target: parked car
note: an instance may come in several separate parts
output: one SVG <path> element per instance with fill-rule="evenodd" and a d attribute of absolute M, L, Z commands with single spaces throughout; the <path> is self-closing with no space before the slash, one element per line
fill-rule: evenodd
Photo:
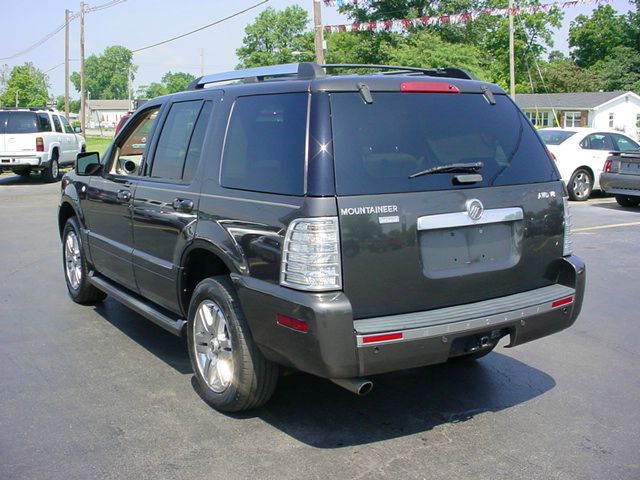
<path fill-rule="evenodd" d="M 85 138 L 78 132 L 74 131 L 65 117 L 54 110 L 38 108 L 18 108 L 16 109 L 0 109 L 0 171 L 12 171 L 18 175 L 27 176 L 33 171 L 40 171 L 45 181 L 52 182 L 58 179 L 60 166 L 73 165 L 78 153 L 85 151 Z"/>
<path fill-rule="evenodd" d="M 475 80 L 459 69 L 357 66 L 374 72 L 369 75 L 329 75 L 317 64 L 302 63 L 227 72 L 198 78 L 187 91 L 153 99 L 139 109 L 100 159 L 98 153 L 79 154 L 76 170 L 65 174 L 58 218 L 66 283 L 71 298 L 78 303 L 95 303 L 110 295 L 174 334 L 185 335 L 198 389 L 203 398 L 218 410 L 235 411 L 258 407 L 272 396 L 280 370 L 296 369 L 328 379 L 360 395 L 372 389 L 371 375 L 460 359 L 473 360 L 489 353 L 504 336 L 512 347 L 571 327 L 581 310 L 586 275 L 584 263 L 572 254 L 567 198 L 552 159 L 524 115 L 500 87 Z"/>
<path fill-rule="evenodd" d="M 576 201 L 583 201 L 589 198 L 593 190 L 600 189 L 599 177 L 604 163 L 610 151 L 620 151 L 624 152 L 635 151 L 640 148 L 640 144 L 628 136 L 616 131 L 579 127 L 574 128 L 548 128 L 538 131 L 541 137 L 554 157 L 562 178 L 566 183 L 570 198 Z"/>
<path fill-rule="evenodd" d="M 603 167 L 603 171 L 600 177 L 600 184 L 603 190 L 607 193 L 614 194 L 615 198 L 619 205 L 626 207 L 637 207 L 640 203 L 640 152 L 636 153 L 612 153 L 606 161 Z"/>

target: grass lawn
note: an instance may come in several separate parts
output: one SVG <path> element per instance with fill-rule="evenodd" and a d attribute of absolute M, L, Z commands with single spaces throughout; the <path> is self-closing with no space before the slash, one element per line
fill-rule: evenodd
<path fill-rule="evenodd" d="M 113 139 L 113 137 L 88 136 L 87 136 L 86 137 L 86 152 L 98 152 L 102 155 L 110 143 Z"/>

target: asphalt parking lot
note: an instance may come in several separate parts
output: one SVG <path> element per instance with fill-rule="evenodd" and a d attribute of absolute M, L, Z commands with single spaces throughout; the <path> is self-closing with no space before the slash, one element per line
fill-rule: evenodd
<path fill-rule="evenodd" d="M 446 479 L 640 479 L 640 355 L 639 351 L 640 209 L 623 209 L 611 198 L 601 196 L 582 204 L 572 203 L 574 226 L 574 251 L 588 263 L 588 285 L 582 315 L 570 330 L 514 349 L 501 348 L 474 364 L 443 365 L 374 377 L 374 392 L 360 398 L 325 380 L 298 373 L 282 379 L 271 402 L 259 410 L 239 415 L 223 415 L 208 407 L 197 395 L 184 343 L 111 299 L 96 307 L 77 306 L 68 298 L 63 277 L 56 219 L 60 184 L 43 184 L 37 174 L 26 180 L 12 175 L 1 175 L 0 188 L 0 479 L 247 479 L 357 478 Z"/>

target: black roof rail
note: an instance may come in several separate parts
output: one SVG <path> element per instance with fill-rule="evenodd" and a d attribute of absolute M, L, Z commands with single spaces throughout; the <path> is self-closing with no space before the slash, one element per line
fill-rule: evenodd
<path fill-rule="evenodd" d="M 208 85 L 239 80 L 247 82 L 259 82 L 271 78 L 282 78 L 313 79 L 325 76 L 325 72 L 317 64 L 309 62 L 302 62 L 290 64 L 269 66 L 238 70 L 202 76 L 194 80 L 187 88 L 187 90 L 201 89 Z"/>
<path fill-rule="evenodd" d="M 335 69 L 339 68 L 352 69 L 364 69 L 379 70 L 382 75 L 411 75 L 422 74 L 427 76 L 447 78 L 453 78 L 473 80 L 478 80 L 474 75 L 462 69 L 453 67 L 439 68 L 426 68 L 402 66 L 367 64 L 328 64 L 320 66 L 327 69 Z"/>

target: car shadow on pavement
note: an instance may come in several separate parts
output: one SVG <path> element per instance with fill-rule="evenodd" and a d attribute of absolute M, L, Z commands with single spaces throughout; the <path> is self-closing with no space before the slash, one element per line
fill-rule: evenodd
<path fill-rule="evenodd" d="M 193 370 L 190 363 L 185 339 L 173 335 L 115 300 L 109 298 L 102 303 L 96 305 L 93 310 L 108 322 L 141 346 L 181 374 L 192 374 Z"/>
<path fill-rule="evenodd" d="M 427 432 L 439 426 L 464 422 L 479 414 L 500 411 L 530 400 L 556 387 L 552 377 L 509 356 L 494 352 L 484 359 L 474 362 L 439 365 L 374 376 L 374 390 L 366 397 L 358 397 L 327 380 L 304 374 L 296 374 L 281 378 L 275 394 L 269 403 L 257 411 L 234 415 L 238 418 L 257 417 L 299 441 L 314 447 L 331 449 L 367 444 Z"/>
<path fill-rule="evenodd" d="M 43 180 L 41 174 L 33 173 L 28 176 L 23 176 L 11 174 L 6 174 L 0 175 L 0 185 L 8 186 L 15 185 L 39 185 L 47 183 Z"/>

